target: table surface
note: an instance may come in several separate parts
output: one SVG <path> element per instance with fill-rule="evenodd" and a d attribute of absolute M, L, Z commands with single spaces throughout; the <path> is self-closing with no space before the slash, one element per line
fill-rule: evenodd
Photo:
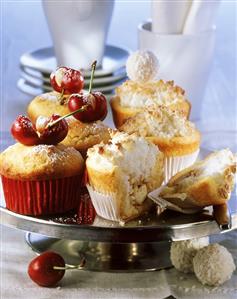
<path fill-rule="evenodd" d="M 180 274 L 174 269 L 145 273 L 136 273 L 132 274 L 84 272 L 74 271 L 67 274 L 58 288 L 46 289 L 35 286 L 28 278 L 26 273 L 27 265 L 34 255 L 24 242 L 23 232 L 1 226 L 1 298 L 33 298 L 37 291 L 37 298 L 86 298 L 90 297 L 95 298 L 164 298 L 172 293 L 177 298 L 233 298 L 237 291 L 237 272 L 230 281 L 218 288 L 205 287 L 196 281 L 193 275 L 186 275 Z M 203 101 L 201 122 L 197 124 L 203 134 L 203 144 L 212 148 L 229 147 L 237 149 L 235 141 L 237 128 L 236 119 L 237 106 L 236 97 L 236 21 L 235 17 L 236 5 L 235 1 L 223 1 L 220 8 L 217 23 L 217 41 L 214 62 L 208 83 L 205 97 Z M 0 90 L 1 106 L 0 131 L 6 131 L 16 116 L 25 111 L 27 105 L 31 98 L 20 92 L 16 87 L 16 83 L 20 75 L 19 64 L 19 58 L 24 52 L 51 45 L 51 41 L 43 13 L 40 1 L 12 1 L 2 0 L 1 5 L 1 71 Z M 150 17 L 150 8 L 149 1 L 116 1 L 108 38 L 108 43 L 133 49 L 137 49 L 137 25 L 146 19 Z M 232 253 L 237 264 L 237 254 L 236 231 L 224 235 L 214 236 L 215 240 L 224 244 Z M 106 122 L 111 124 L 111 113 Z M 131 19 L 131 9 L 134 13 Z M 211 143 L 210 133 L 213 139 Z M 126 28 L 129 23 L 129 30 Z M 221 136 L 218 131 L 222 131 Z"/>

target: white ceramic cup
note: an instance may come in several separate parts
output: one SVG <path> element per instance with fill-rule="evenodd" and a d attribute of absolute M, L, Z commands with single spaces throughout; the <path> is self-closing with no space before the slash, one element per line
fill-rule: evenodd
<path fill-rule="evenodd" d="M 160 63 L 160 67 L 158 77 L 165 80 L 174 80 L 176 84 L 182 87 L 186 91 L 187 97 L 190 101 L 192 105 L 191 116 L 191 120 L 199 120 L 201 115 L 202 102 L 204 95 L 207 82 L 212 63 L 215 43 L 215 27 L 211 30 L 193 35 L 171 34 L 159 34 L 151 31 L 151 22 L 147 21 L 139 25 L 138 30 L 138 37 L 139 49 L 148 49 L 154 52 L 157 56 Z"/>
<path fill-rule="evenodd" d="M 57 64 L 62 65 L 76 69 L 89 69 L 93 61 L 97 59 L 97 66 L 101 65 L 104 53 L 106 40 L 114 5 L 114 0 L 84 0 L 70 1 L 64 0 L 58 1 L 46 0 L 42 0 L 44 10 L 53 42 Z"/>

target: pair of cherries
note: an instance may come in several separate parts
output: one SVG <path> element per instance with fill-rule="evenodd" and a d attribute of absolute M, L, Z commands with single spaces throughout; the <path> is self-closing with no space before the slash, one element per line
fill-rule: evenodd
<path fill-rule="evenodd" d="M 92 65 L 92 70 L 90 84 L 88 92 L 82 91 L 84 84 L 84 79 L 80 71 L 65 67 L 58 67 L 55 72 L 51 73 L 50 78 L 50 82 L 54 90 L 60 93 L 60 99 L 64 95 L 71 95 L 68 100 L 68 107 L 71 112 L 67 115 L 61 116 L 54 114 L 48 118 L 41 116 L 37 119 L 36 124 L 33 124 L 29 118 L 21 115 L 16 118 L 11 128 L 11 133 L 16 140 L 25 145 L 50 144 L 56 144 L 62 141 L 66 136 L 68 132 L 68 125 L 65 119 L 66 118 L 72 115 L 81 122 L 91 122 L 99 120 L 104 120 L 107 114 L 107 104 L 105 96 L 99 92 L 92 92 L 92 86 L 96 64 L 96 60 Z"/>
<path fill-rule="evenodd" d="M 73 114 L 75 118 L 83 122 L 90 122 L 98 120 L 104 120 L 107 114 L 107 105 L 105 96 L 100 92 L 92 92 L 92 86 L 96 64 L 96 60 L 92 65 L 92 70 L 90 83 L 88 92 L 82 91 L 84 84 L 84 78 L 79 71 L 64 67 L 57 68 L 57 70 L 50 75 L 50 82 L 53 89 L 61 94 L 61 98 L 64 94 L 67 95 L 71 95 L 68 100 L 68 106 L 69 110 L 76 114 Z M 83 109 L 78 113 L 75 112 L 80 109 Z M 81 108 L 84 107 L 84 109 Z"/>

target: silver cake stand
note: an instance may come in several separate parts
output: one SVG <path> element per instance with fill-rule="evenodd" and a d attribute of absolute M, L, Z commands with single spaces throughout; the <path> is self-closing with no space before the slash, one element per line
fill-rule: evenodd
<path fill-rule="evenodd" d="M 51 220 L 20 215 L 12 212 L 3 207 L 0 207 L 1 223 L 7 226 L 27 231 L 25 238 L 28 245 L 37 253 L 41 253 L 47 250 L 52 250 L 61 254 L 64 258 L 67 264 L 78 265 L 83 257 L 86 260 L 85 269 L 97 271 L 147 271 L 166 268 L 171 266 L 169 255 L 170 245 L 171 241 L 183 240 L 201 237 L 227 232 L 237 228 L 237 208 L 236 197 L 234 193 L 229 202 L 229 206 L 231 217 L 231 228 L 223 230 L 219 226 L 214 219 L 210 210 L 205 210 L 200 213 L 191 215 L 185 215 L 175 212 L 166 210 L 159 217 L 155 213 L 145 216 L 138 220 L 130 222 L 123 226 L 117 223 L 105 220 L 97 216 L 92 225 L 81 225 L 56 223 Z"/>

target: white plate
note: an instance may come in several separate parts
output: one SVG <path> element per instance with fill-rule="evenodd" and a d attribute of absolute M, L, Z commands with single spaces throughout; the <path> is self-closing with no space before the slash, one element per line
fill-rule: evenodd
<path fill-rule="evenodd" d="M 31 69 L 27 67 L 21 67 L 21 76 L 26 80 L 33 83 L 38 85 L 40 87 L 44 82 L 46 85 L 50 85 L 50 81 L 49 76 L 43 76 L 40 72 L 33 69 Z M 111 76 L 101 77 L 94 78 L 93 82 L 93 86 L 108 85 L 126 78 L 126 71 L 124 67 L 117 70 L 119 71 L 114 72 Z M 85 86 L 89 86 L 90 79 L 85 79 Z"/>
<path fill-rule="evenodd" d="M 36 96 L 43 93 L 48 91 L 52 91 L 52 90 L 49 86 L 45 85 L 42 85 L 41 88 L 39 86 L 35 86 L 35 85 L 28 82 L 25 79 L 21 78 L 20 78 L 17 83 L 17 87 L 23 92 L 27 94 L 32 96 Z M 122 83 L 121 81 L 118 81 L 118 83 L 104 87 L 96 88 L 96 91 L 98 91 L 108 94 L 112 93 L 116 87 Z"/>
<path fill-rule="evenodd" d="M 49 74 L 56 69 L 57 65 L 56 60 L 54 55 L 54 51 L 52 47 L 47 47 L 49 48 L 44 48 L 23 54 L 20 59 L 20 63 L 22 66 L 37 70 L 45 74 Z M 95 77 L 108 75 L 125 66 L 128 57 L 130 53 L 130 50 L 123 48 L 110 45 L 106 45 L 105 52 L 102 62 L 102 66 L 95 71 Z M 90 69 L 83 72 L 85 77 L 90 77 Z"/>

